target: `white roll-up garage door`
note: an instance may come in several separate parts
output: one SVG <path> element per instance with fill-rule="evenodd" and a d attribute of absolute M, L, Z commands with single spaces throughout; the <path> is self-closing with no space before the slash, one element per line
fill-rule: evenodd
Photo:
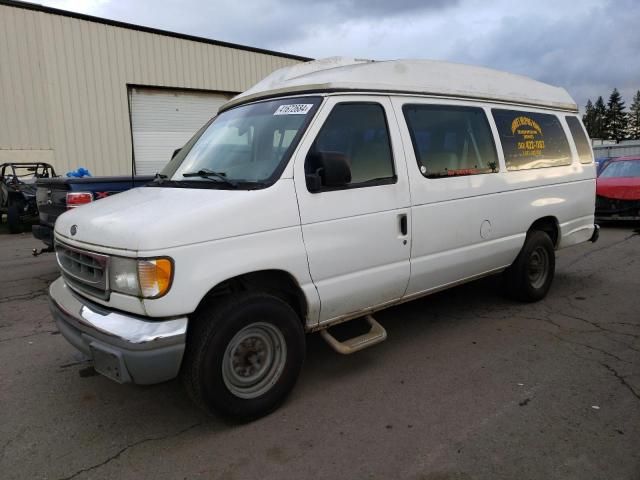
<path fill-rule="evenodd" d="M 217 93 L 197 92 L 144 88 L 133 88 L 129 90 L 136 174 L 153 174 L 161 170 L 171 158 L 174 150 L 183 146 L 199 128 L 217 113 L 218 108 L 228 100 L 231 96 Z"/>

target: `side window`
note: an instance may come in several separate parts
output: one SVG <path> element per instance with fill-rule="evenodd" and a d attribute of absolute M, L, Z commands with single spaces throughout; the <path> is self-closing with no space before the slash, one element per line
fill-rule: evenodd
<path fill-rule="evenodd" d="M 576 116 L 565 116 L 569 129 L 574 140 L 581 164 L 589 164 L 593 162 L 592 150 L 590 142 L 579 120 Z"/>
<path fill-rule="evenodd" d="M 414 149 L 420 170 L 426 178 L 436 178 L 497 172 L 499 168 L 497 154 L 489 124 L 482 108 L 438 105 L 404 105 L 403 111 L 411 136 Z"/>
<path fill-rule="evenodd" d="M 364 186 L 385 183 L 394 183 L 396 179 L 394 170 L 388 129 L 384 109 L 380 104 L 370 103 L 342 103 L 335 105 L 317 137 L 311 150 L 317 152 L 339 152 L 346 156 L 349 160 L 351 171 L 351 182 L 349 186 Z M 308 160 L 305 164 L 305 173 L 314 173 L 315 167 Z"/>
<path fill-rule="evenodd" d="M 507 170 L 521 170 L 571 165 L 571 155 L 568 141 L 559 120 L 555 115 L 530 112 L 500 109 L 492 109 L 504 153 Z"/>

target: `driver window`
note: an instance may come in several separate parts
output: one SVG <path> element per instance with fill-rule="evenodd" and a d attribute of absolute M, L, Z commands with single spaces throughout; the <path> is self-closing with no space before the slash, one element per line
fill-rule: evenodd
<path fill-rule="evenodd" d="M 392 183 L 396 181 L 391 150 L 390 139 L 384 109 L 380 104 L 372 103 L 341 103 L 334 107 L 318 135 L 311 149 L 312 152 L 338 152 L 346 156 L 349 162 L 351 170 L 351 182 L 347 187 L 365 186 Z M 305 164 L 305 174 L 314 173 L 316 168 L 312 161 L 308 160 Z"/>

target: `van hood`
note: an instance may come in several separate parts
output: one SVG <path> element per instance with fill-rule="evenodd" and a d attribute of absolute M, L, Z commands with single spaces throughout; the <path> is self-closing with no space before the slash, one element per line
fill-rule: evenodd
<path fill-rule="evenodd" d="M 215 240 L 280 228 L 296 226 L 300 223 L 293 183 L 292 179 L 282 179 L 266 189 L 254 190 L 228 190 L 200 188 L 144 187 L 134 189 L 69 210 L 58 218 L 55 225 L 55 233 L 62 240 L 66 239 L 94 246 L 135 251 L 150 251 Z"/>

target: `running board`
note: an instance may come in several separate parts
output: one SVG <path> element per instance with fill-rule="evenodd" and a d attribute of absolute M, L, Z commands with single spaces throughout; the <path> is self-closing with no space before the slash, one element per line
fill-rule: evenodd
<path fill-rule="evenodd" d="M 369 332 L 341 342 L 336 339 L 328 330 L 328 328 L 320 331 L 322 338 L 337 352 L 341 354 L 351 354 L 384 341 L 387 337 L 386 331 L 370 314 L 365 317 L 371 327 Z"/>

